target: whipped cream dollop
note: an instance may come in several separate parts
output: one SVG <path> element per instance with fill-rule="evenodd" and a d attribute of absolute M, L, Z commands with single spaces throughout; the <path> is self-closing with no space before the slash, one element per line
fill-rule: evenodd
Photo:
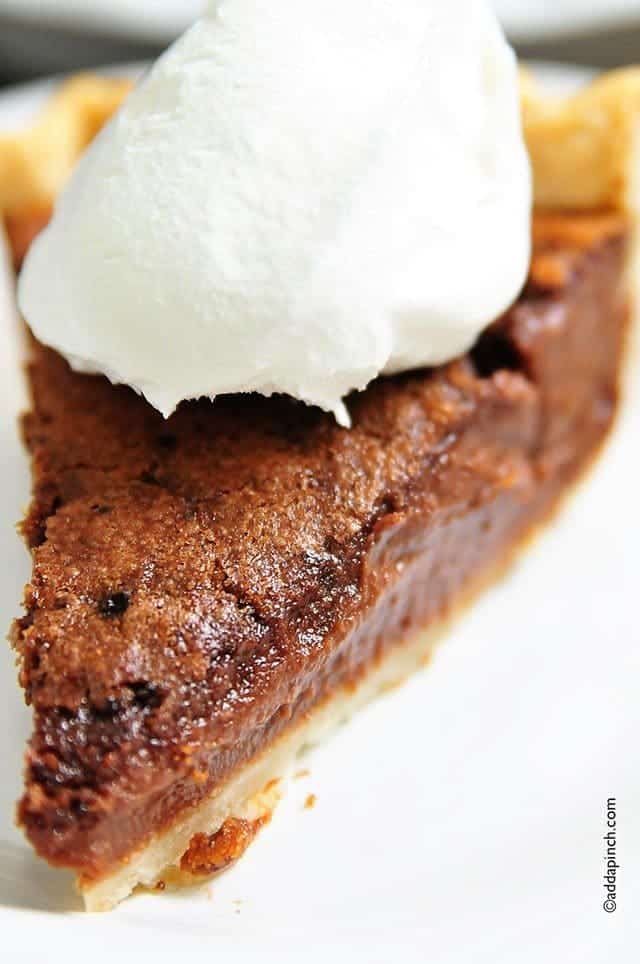
<path fill-rule="evenodd" d="M 340 423 L 348 424 L 344 395 L 367 385 L 376 375 L 442 363 L 468 350 L 482 329 L 510 305 L 524 282 L 529 259 L 531 192 L 529 165 L 522 134 L 515 58 L 485 0 L 220 0 L 161 57 L 79 163 L 47 229 L 32 246 L 19 285 L 20 306 L 36 337 L 63 353 L 76 369 L 104 374 L 139 391 L 166 416 L 184 399 L 234 392 L 284 393 L 334 412 Z"/>

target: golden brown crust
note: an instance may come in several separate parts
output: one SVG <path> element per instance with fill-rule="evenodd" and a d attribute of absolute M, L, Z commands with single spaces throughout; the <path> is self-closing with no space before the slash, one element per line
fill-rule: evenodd
<path fill-rule="evenodd" d="M 187 850 L 183 855 L 180 862 L 180 869 L 194 877 L 208 877 L 221 871 L 239 860 L 260 830 L 270 820 L 270 813 L 254 821 L 231 817 L 226 820 L 217 832 L 210 834 L 198 833 L 193 836 Z"/>
<path fill-rule="evenodd" d="M 50 207 L 64 184 L 78 158 L 103 125 L 115 112 L 131 89 L 129 80 L 101 78 L 87 75 L 80 75 L 63 84 L 50 101 L 35 124 L 27 130 L 11 135 L 0 136 L 0 213 L 7 217 L 24 216 L 25 212 L 41 211 Z"/>
<path fill-rule="evenodd" d="M 522 82 L 524 128 L 533 168 L 536 207 L 554 210 L 598 210 L 636 211 L 638 207 L 635 167 L 640 114 L 640 68 L 634 67 L 606 74 L 571 97 L 552 97 L 542 90 L 530 75 L 523 73 Z"/>
<path fill-rule="evenodd" d="M 556 210 L 636 210 L 637 204 L 633 170 L 640 113 L 640 68 L 628 68 L 605 75 L 573 96 L 552 97 L 525 71 L 522 76 L 522 97 L 525 134 L 533 165 L 536 207 Z M 131 89 L 131 82 L 81 74 L 62 85 L 34 126 L 25 132 L 0 138 L 0 211 L 5 217 L 24 218 L 51 206 L 79 156 L 100 128 L 118 108 Z"/>

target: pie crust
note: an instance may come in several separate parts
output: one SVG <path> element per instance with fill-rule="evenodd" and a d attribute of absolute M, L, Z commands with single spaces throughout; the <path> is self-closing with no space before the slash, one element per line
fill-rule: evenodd
<path fill-rule="evenodd" d="M 15 217 L 34 210 L 50 207 L 60 192 L 78 158 L 105 123 L 115 112 L 132 88 L 132 84 L 127 80 L 102 78 L 89 75 L 79 75 L 61 85 L 49 102 L 34 125 L 27 130 L 0 137 L 0 211 L 7 217 Z"/>
<path fill-rule="evenodd" d="M 568 97 L 551 97 L 542 92 L 536 81 L 525 71 L 522 75 L 522 95 L 525 135 L 533 166 L 535 203 L 538 208 L 565 211 L 617 210 L 637 214 L 640 206 L 637 164 L 640 129 L 640 68 L 632 67 L 605 74 L 583 89 Z"/>

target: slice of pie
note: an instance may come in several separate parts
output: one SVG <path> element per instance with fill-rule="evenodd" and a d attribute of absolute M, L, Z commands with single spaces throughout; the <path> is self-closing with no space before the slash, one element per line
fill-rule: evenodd
<path fill-rule="evenodd" d="M 547 100 L 525 79 L 525 116 L 539 207 L 533 222 L 534 252 L 528 284 L 516 305 L 484 333 L 472 353 L 442 368 L 382 379 L 348 401 L 354 428 L 341 430 L 330 416 L 283 398 L 231 397 L 182 405 L 168 423 L 129 389 L 114 387 L 104 378 L 74 374 L 60 356 L 34 342 L 29 372 L 33 401 L 23 429 L 33 463 L 34 498 L 23 528 L 34 559 L 24 616 L 12 630 L 25 692 L 35 718 L 18 818 L 38 853 L 53 864 L 74 869 L 89 909 L 109 909 L 139 885 L 212 874 L 238 857 L 272 810 L 278 783 L 300 750 L 361 704 L 423 663 L 448 618 L 503 569 L 526 539 L 550 515 L 599 450 L 614 420 L 631 296 L 628 269 L 635 226 L 631 172 L 640 97 L 640 72 L 612 74 L 569 101 Z M 83 78 L 63 89 L 35 130 L 20 139 L 0 141 L 0 204 L 17 264 L 48 214 L 54 196 L 77 155 L 126 92 L 122 84 Z"/>

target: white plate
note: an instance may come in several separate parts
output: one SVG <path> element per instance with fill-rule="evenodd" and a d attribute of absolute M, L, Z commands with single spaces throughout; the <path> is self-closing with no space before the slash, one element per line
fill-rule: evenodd
<path fill-rule="evenodd" d="M 430 669 L 361 714 L 310 759 L 311 776 L 294 784 L 270 825 L 238 866 L 208 887 L 189 895 L 137 896 L 109 916 L 79 914 L 68 876 L 37 861 L 12 822 L 13 801 L 19 795 L 22 750 L 29 728 L 8 646 L 0 650 L 0 959 L 48 962 L 136 960 L 141 956 L 271 964 L 337 961 L 490 964 L 602 964 L 606 960 L 627 964 L 640 960 L 640 943 L 633 927 L 640 904 L 640 787 L 637 758 L 640 735 L 640 623 L 638 619 L 640 504 L 638 497 L 640 418 L 640 369 L 636 367 L 627 404 L 607 455 L 555 525 L 531 550 L 511 577 L 485 596 L 440 649 Z M 23 397 L 7 285 L 0 287 L 0 442 L 4 465 L 0 478 L 0 621 L 6 627 L 19 610 L 18 601 L 29 570 L 27 556 L 12 528 L 27 499 L 28 472 L 14 422 Z M 609 916 L 602 910 L 605 803 L 610 796 L 618 800 L 620 860 L 618 910 Z M 0 128 L 17 122 L 45 96 L 46 86 L 0 97 Z M 302 801 L 310 791 L 318 795 L 316 808 L 305 811 Z"/>

